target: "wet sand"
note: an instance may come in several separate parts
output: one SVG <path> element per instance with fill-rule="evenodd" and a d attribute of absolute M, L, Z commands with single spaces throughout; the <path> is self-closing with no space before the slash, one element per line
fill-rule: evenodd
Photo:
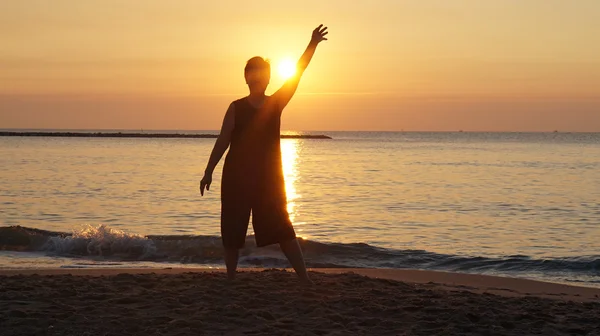
<path fill-rule="evenodd" d="M 190 269 L 51 269 L 53 270 L 0 271 L 0 335 L 352 335 L 600 335 L 600 289 L 570 286 L 518 279 L 427 271 L 358 269 L 329 269 L 311 273 L 315 286 L 301 286 L 293 273 L 280 270 L 244 270 L 234 282 L 228 282 L 222 270 Z"/>

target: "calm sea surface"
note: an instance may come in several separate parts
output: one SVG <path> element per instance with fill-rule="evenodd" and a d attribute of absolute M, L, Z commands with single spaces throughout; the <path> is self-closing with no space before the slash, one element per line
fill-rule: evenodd
<path fill-rule="evenodd" d="M 530 277 L 592 285 L 600 285 L 600 134 L 532 133 L 441 133 L 321 132 L 333 136 L 334 140 L 281 140 L 290 213 L 298 235 L 306 240 L 307 257 L 316 264 L 372 267 L 423 268 Z M 86 225 L 121 230 L 130 235 L 192 235 L 218 237 L 219 231 L 221 162 L 215 172 L 211 192 L 200 198 L 198 184 L 215 139 L 168 139 L 0 137 L 0 226 L 21 226 L 59 232 L 81 232 Z M 92 252 L 82 253 L 63 253 L 55 247 L 42 246 L 26 252 L 6 251 L 0 253 L 0 267 L 83 266 L 106 262 Z M 271 257 L 257 253 L 248 263 L 270 265 Z M 146 258 L 133 261 L 151 267 L 164 264 Z M 199 258 L 197 263 L 218 265 L 218 261 Z M 128 265 L 125 261 L 104 258 L 114 264 Z"/>

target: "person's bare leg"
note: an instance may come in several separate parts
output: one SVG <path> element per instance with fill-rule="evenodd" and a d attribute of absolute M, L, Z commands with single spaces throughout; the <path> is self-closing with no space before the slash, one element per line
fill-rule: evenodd
<path fill-rule="evenodd" d="M 232 280 L 235 278 L 238 261 L 239 254 L 239 250 L 234 248 L 225 248 L 225 262 L 227 270 L 228 280 Z"/>
<path fill-rule="evenodd" d="M 288 241 L 280 243 L 280 247 L 283 252 L 291 264 L 294 269 L 296 273 L 303 282 L 308 283 L 312 283 L 308 276 L 302 252 L 297 239 L 295 239 Z"/>

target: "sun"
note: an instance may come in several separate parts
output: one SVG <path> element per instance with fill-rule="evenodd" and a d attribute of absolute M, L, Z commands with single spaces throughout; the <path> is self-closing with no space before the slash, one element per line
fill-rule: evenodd
<path fill-rule="evenodd" d="M 287 79 L 295 75 L 296 71 L 296 63 L 290 59 L 285 59 L 281 61 L 280 61 L 278 65 L 278 75 L 284 79 Z"/>

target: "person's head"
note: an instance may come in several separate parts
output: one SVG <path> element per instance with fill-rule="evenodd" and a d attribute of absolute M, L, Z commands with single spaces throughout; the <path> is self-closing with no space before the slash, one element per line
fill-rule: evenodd
<path fill-rule="evenodd" d="M 256 57 L 251 58 L 247 62 L 244 71 L 245 80 L 249 88 L 251 93 L 264 93 L 270 81 L 270 71 L 271 73 L 270 63 L 261 57 Z"/>

